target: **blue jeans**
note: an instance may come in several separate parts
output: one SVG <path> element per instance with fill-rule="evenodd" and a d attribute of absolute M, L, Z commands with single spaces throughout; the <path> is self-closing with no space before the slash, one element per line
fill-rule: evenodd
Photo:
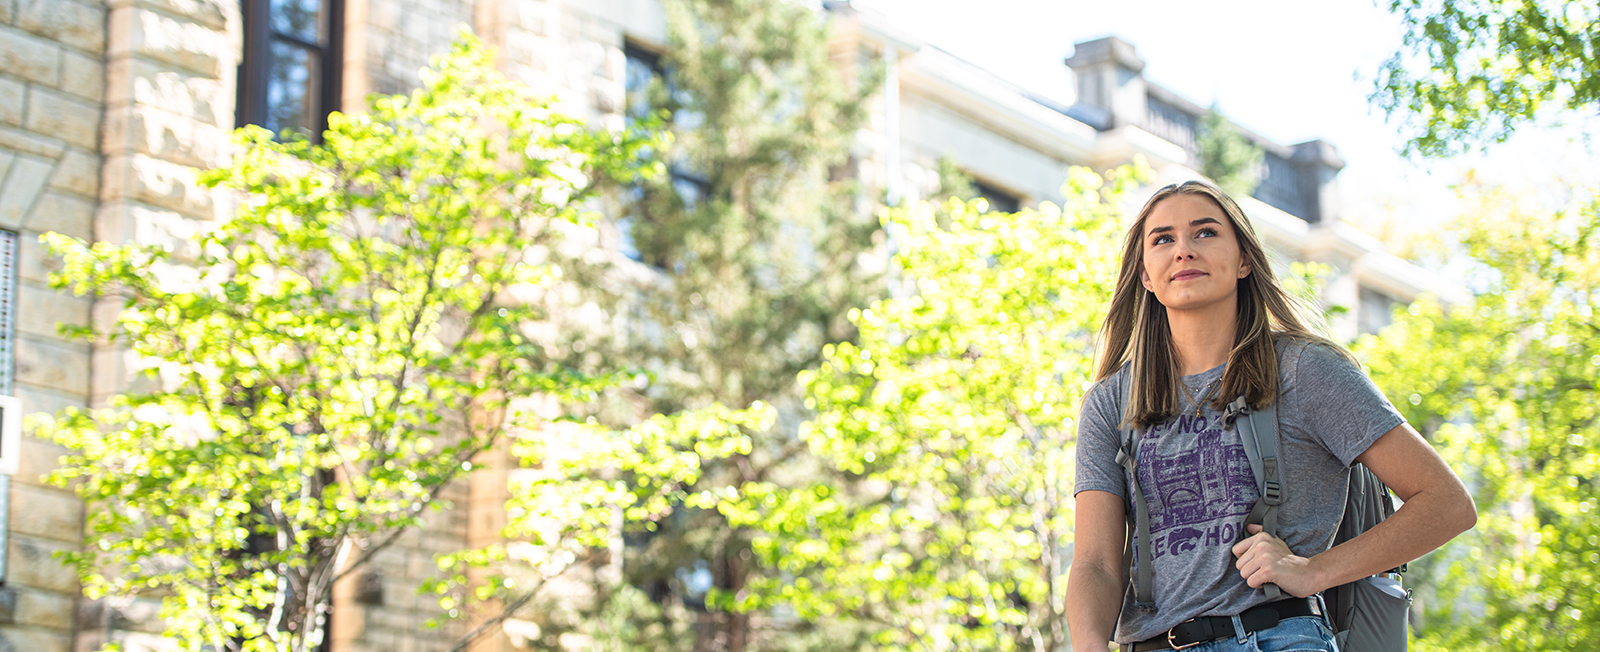
<path fill-rule="evenodd" d="M 1321 616 L 1303 616 L 1284 619 L 1275 627 L 1257 632 L 1217 640 L 1184 649 L 1188 652 L 1336 652 L 1333 634 Z M 1243 629 L 1236 616 L 1234 620 L 1235 632 Z"/>

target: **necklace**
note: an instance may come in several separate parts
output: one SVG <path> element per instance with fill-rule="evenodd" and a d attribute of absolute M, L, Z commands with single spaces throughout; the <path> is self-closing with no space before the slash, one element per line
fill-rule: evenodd
<path fill-rule="evenodd" d="M 1220 375 L 1205 386 L 1200 397 L 1197 401 L 1184 382 L 1180 379 L 1180 387 L 1183 391 L 1186 398 L 1195 406 L 1195 418 L 1201 417 L 1201 410 L 1205 400 L 1209 398 L 1212 391 L 1218 384 L 1221 379 Z"/>

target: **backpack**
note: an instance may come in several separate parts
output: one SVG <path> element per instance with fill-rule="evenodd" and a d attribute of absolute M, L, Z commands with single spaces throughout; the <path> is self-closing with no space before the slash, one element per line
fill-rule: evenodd
<path fill-rule="evenodd" d="M 1411 602 L 1410 592 L 1402 587 L 1398 576 L 1405 571 L 1405 565 L 1389 571 L 1325 590 L 1321 596 L 1340 651 L 1347 652 L 1405 652 L 1407 643 L 1407 613 Z M 1237 424 L 1258 488 L 1259 496 L 1244 522 L 1260 525 L 1267 534 L 1277 537 L 1277 509 L 1285 500 L 1278 457 L 1278 422 L 1275 404 L 1255 411 L 1242 395 L 1225 408 L 1224 420 L 1229 425 Z M 1123 428 L 1117 461 L 1129 476 L 1133 494 L 1124 557 L 1131 569 L 1130 578 L 1135 594 L 1136 607 L 1155 611 L 1148 507 L 1137 474 L 1138 428 Z M 1393 514 L 1395 510 L 1390 490 L 1365 466 L 1357 462 L 1351 467 L 1344 514 L 1332 545 L 1352 539 Z M 1124 376 L 1117 399 L 1118 415 L 1124 413 L 1131 380 L 1130 372 Z M 1275 584 L 1261 587 L 1270 601 L 1281 599 L 1283 593 Z M 1239 540 L 1249 535 L 1240 527 Z"/>

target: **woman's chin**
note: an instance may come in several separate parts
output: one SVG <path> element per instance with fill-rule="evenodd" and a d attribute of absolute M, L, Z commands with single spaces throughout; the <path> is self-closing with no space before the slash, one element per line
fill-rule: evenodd
<path fill-rule="evenodd" d="M 1229 301 L 1235 295 L 1213 296 L 1196 296 L 1192 294 L 1183 293 L 1163 301 L 1158 295 L 1158 301 L 1170 312 L 1187 312 L 1206 311 L 1229 308 Z"/>

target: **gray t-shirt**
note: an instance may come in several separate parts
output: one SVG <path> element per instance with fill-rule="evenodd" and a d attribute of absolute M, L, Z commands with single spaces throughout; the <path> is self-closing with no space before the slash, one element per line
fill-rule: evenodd
<path fill-rule="evenodd" d="M 1116 634 L 1119 644 L 1144 640 L 1197 616 L 1232 616 L 1267 600 L 1263 591 L 1250 588 L 1235 569 L 1231 548 L 1259 491 L 1236 428 L 1223 426 L 1222 414 L 1205 406 L 1197 419 L 1191 405 L 1184 414 L 1142 432 L 1137 457 L 1142 490 L 1149 505 L 1156 612 L 1136 608 L 1131 583 L 1125 592 Z M 1296 555 L 1310 557 L 1330 548 L 1343 512 L 1350 466 L 1375 440 L 1405 421 L 1360 369 L 1328 346 L 1278 336 L 1280 380 L 1278 404 L 1280 465 L 1285 481 L 1285 503 L 1279 508 L 1279 535 Z M 1123 470 L 1115 461 L 1120 435 L 1116 395 L 1126 367 L 1090 389 L 1080 418 L 1075 492 L 1103 490 L 1127 499 L 1131 491 Z M 1182 378 L 1195 397 L 1223 373 L 1223 366 Z"/>

